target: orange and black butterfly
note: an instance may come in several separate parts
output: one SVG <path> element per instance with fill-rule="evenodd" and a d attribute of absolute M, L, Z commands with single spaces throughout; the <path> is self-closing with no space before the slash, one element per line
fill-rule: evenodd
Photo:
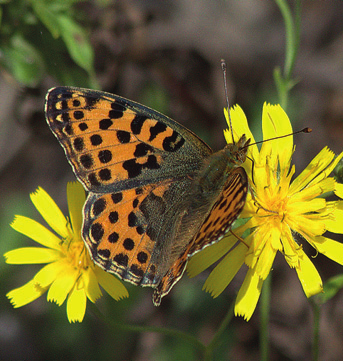
<path fill-rule="evenodd" d="M 47 95 L 45 112 L 48 124 L 62 146 L 77 178 L 89 193 L 83 211 L 83 225 L 82 236 L 94 262 L 103 269 L 137 285 L 154 287 L 153 303 L 159 305 L 162 297 L 166 295 L 183 274 L 189 257 L 195 253 L 221 239 L 230 228 L 244 207 L 248 189 L 248 177 L 242 165 L 246 159 L 247 147 L 250 141 L 243 135 L 236 144 L 229 144 L 216 153 L 192 132 L 178 123 L 156 111 L 122 97 L 99 91 L 69 87 L 58 87 L 50 90 Z"/>

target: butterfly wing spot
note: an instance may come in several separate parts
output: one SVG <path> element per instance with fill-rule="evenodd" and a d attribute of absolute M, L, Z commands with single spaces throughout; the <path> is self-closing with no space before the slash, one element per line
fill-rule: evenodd
<path fill-rule="evenodd" d="M 123 193 L 121 192 L 116 192 L 118 193 L 113 193 L 111 194 L 111 198 L 114 204 L 120 203 L 123 199 Z"/>
<path fill-rule="evenodd" d="M 108 150 L 101 150 L 100 152 L 99 150 L 98 157 L 99 161 L 104 164 L 109 163 L 112 159 L 112 152 Z"/>
<path fill-rule="evenodd" d="M 118 130 L 116 136 L 117 134 L 117 140 L 118 138 L 119 142 L 123 144 L 128 143 L 131 141 L 131 136 L 129 132 L 125 131 Z"/>
<path fill-rule="evenodd" d="M 123 246 L 125 250 L 130 251 L 135 247 L 135 245 L 134 241 L 130 238 L 126 238 L 123 242 Z"/>
<path fill-rule="evenodd" d="M 119 119 L 123 117 L 124 111 L 126 110 L 126 106 L 117 102 L 112 102 L 111 105 L 111 109 L 109 112 L 109 118 L 115 119 Z"/>
<path fill-rule="evenodd" d="M 100 242 L 104 235 L 104 229 L 101 223 L 93 223 L 90 230 L 91 232 L 91 239 L 93 243 L 93 244 L 97 244 Z"/>
<path fill-rule="evenodd" d="M 119 234 L 117 232 L 113 232 L 109 234 L 108 239 L 107 239 L 109 243 L 116 243 L 119 239 Z"/>
<path fill-rule="evenodd" d="M 139 135 L 142 129 L 144 123 L 148 118 L 147 116 L 136 114 L 134 118 L 132 120 L 130 126 L 131 130 L 134 135 Z"/>
<path fill-rule="evenodd" d="M 150 170 L 155 169 L 159 169 L 160 167 L 160 163 L 162 162 L 162 158 L 160 156 L 150 155 L 149 156 L 145 158 L 131 159 L 126 161 L 122 163 L 122 168 L 127 172 L 127 176 L 126 177 L 130 179 L 135 178 L 142 174 L 143 169 L 148 169 Z"/>
<path fill-rule="evenodd" d="M 83 138 L 79 137 L 78 137 L 74 139 L 73 144 L 74 149 L 78 152 L 80 152 L 84 150 L 85 146 Z"/>
<path fill-rule="evenodd" d="M 91 145 L 92 146 L 96 147 L 97 146 L 101 145 L 103 143 L 103 139 L 102 139 L 101 135 L 97 134 L 94 134 L 89 137 Z M 84 130 L 88 129 L 88 125 L 87 128 Z M 84 124 L 83 122 L 82 124 Z M 80 125 L 81 127 L 81 124 Z"/>
<path fill-rule="evenodd" d="M 114 124 L 112 120 L 108 118 L 104 118 L 99 121 L 99 127 L 98 125 L 99 130 L 107 130 Z"/>
<path fill-rule="evenodd" d="M 143 264 L 147 262 L 148 258 L 148 256 L 146 252 L 141 251 L 141 253 L 140 251 L 137 255 L 137 259 L 139 263 Z"/>
<path fill-rule="evenodd" d="M 163 141 L 163 149 L 166 151 L 170 152 L 174 152 L 180 149 L 183 145 L 185 141 L 185 139 L 179 134 L 175 131 L 173 131 L 173 133 L 169 136 L 165 137 L 165 138 Z"/>
<path fill-rule="evenodd" d="M 92 209 L 93 217 L 96 217 L 102 213 L 105 209 L 107 204 L 105 199 L 104 198 L 100 198 L 94 202 Z M 111 223 L 113 223 L 112 220 Z M 112 211 L 111 213 L 113 213 Z"/>
<path fill-rule="evenodd" d="M 119 215 L 117 211 L 112 211 L 110 212 L 108 217 L 111 224 L 115 224 L 119 219 Z M 95 216 L 97 216 L 96 214 Z"/>
<path fill-rule="evenodd" d="M 150 127 L 150 135 L 149 140 L 150 142 L 154 140 L 157 136 L 157 135 L 166 131 L 167 130 L 167 126 L 164 124 L 160 122 L 156 122 L 156 124 L 155 125 Z"/>

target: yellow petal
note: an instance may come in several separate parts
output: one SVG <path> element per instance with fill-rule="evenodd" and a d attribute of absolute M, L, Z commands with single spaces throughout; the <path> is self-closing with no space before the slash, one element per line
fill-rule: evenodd
<path fill-rule="evenodd" d="M 328 177 L 330 173 L 332 173 L 334 169 L 337 165 L 339 161 L 343 158 L 343 152 L 341 152 L 328 166 L 325 170 L 325 177 Z"/>
<path fill-rule="evenodd" d="M 327 173 L 325 172 L 333 160 L 335 154 L 331 150 L 326 147 L 324 147 L 301 173 L 292 183 L 289 191 L 291 195 L 298 192 L 304 188 L 312 183 L 318 183 L 322 180 L 326 178 L 331 172 Z"/>
<path fill-rule="evenodd" d="M 327 192 L 332 192 L 335 188 L 335 181 L 333 178 L 329 177 L 317 183 L 313 183 L 313 184 L 303 189 L 298 192 L 291 195 L 290 202 L 293 203 L 298 204 L 295 202 L 302 201 L 307 201 L 313 198 L 321 195 Z"/>
<path fill-rule="evenodd" d="M 58 260 L 61 256 L 60 252 L 52 249 L 33 247 L 25 247 L 21 248 L 15 249 L 3 254 L 6 259 L 6 263 L 11 264 L 34 264 L 49 263 Z"/>
<path fill-rule="evenodd" d="M 327 230 L 334 233 L 343 233 L 343 211 L 342 206 L 343 205 L 339 204 L 343 202 L 338 202 L 338 206 L 337 207 L 332 213 L 333 217 L 325 220 L 325 225 Z"/>
<path fill-rule="evenodd" d="M 248 125 L 247 119 L 243 111 L 240 106 L 236 105 L 230 108 L 230 114 L 232 122 L 234 137 L 235 143 L 239 140 L 244 133 L 247 139 L 251 139 L 251 144 L 256 143 L 253 134 L 252 134 Z M 249 146 L 248 151 L 249 156 L 253 158 L 257 158 L 259 153 L 257 145 Z M 230 129 L 226 129 L 224 133 L 225 138 L 228 144 L 232 144 L 232 137 Z M 229 128 L 231 127 L 228 121 L 228 114 L 227 109 L 224 109 L 224 114 L 228 124 Z"/>
<path fill-rule="evenodd" d="M 253 270 L 249 269 L 244 280 L 242 285 L 238 293 L 235 305 L 235 309 L 234 311 L 236 316 L 242 316 L 247 322 L 250 319 L 255 309 L 262 289 L 263 281 L 259 277 Z"/>
<path fill-rule="evenodd" d="M 247 248 L 244 244 L 240 243 L 221 260 L 220 263 L 216 266 L 207 279 L 202 289 L 210 293 L 213 298 L 219 296 L 228 285 L 236 274 L 243 264 L 245 255 L 247 251 Z"/>
<path fill-rule="evenodd" d="M 224 238 L 220 241 L 206 248 L 192 256 L 188 263 L 187 268 L 187 275 L 191 278 L 201 273 L 211 265 L 217 261 L 231 249 L 237 242 L 237 238 L 231 235 Z"/>
<path fill-rule="evenodd" d="M 236 142 L 240 139 L 243 134 L 245 134 L 247 138 L 251 138 L 253 143 L 255 142 L 253 135 L 250 130 L 249 126 L 248 125 L 247 119 L 242 109 L 239 105 L 234 105 L 234 106 L 230 108 L 230 113 L 235 141 Z M 224 108 L 224 114 L 227 121 L 229 134 L 226 134 L 227 139 L 226 139 L 228 144 L 232 143 L 232 138 L 230 128 L 228 113 L 227 108 Z"/>
<path fill-rule="evenodd" d="M 322 198 L 317 198 L 303 202 L 299 201 L 297 202 L 289 202 L 289 204 L 287 208 L 287 212 L 289 213 L 293 213 L 293 215 L 292 216 L 305 213 L 312 212 L 320 211 L 321 209 L 325 208 L 326 204 L 326 200 Z"/>
<path fill-rule="evenodd" d="M 49 264 L 43 267 L 34 277 L 34 281 L 42 287 L 45 288 L 51 285 L 51 283 L 55 280 L 68 264 L 69 263 L 63 262 L 61 260 Z"/>
<path fill-rule="evenodd" d="M 286 261 L 291 268 L 293 268 L 297 267 L 299 263 L 298 258 L 298 249 L 301 248 L 296 242 L 293 238 L 292 232 L 286 224 L 284 224 L 282 231 L 282 239 L 283 253 Z"/>
<path fill-rule="evenodd" d="M 36 191 L 30 195 L 31 200 L 39 212 L 45 220 L 50 227 L 63 238 L 67 238 L 68 234 L 67 221 L 65 217 L 53 199 L 49 195 L 46 191 L 39 187 Z"/>
<path fill-rule="evenodd" d="M 73 229 L 75 233 L 80 232 L 82 225 L 83 218 L 82 215 L 82 211 L 85 200 L 85 192 L 82 185 L 78 182 L 68 182 L 67 187 L 67 195 L 68 205 L 70 217 L 70 221 Z"/>
<path fill-rule="evenodd" d="M 255 269 L 256 274 L 264 281 L 267 277 L 268 276 L 273 264 L 276 255 L 277 249 L 271 247 L 265 246 L 256 264 Z M 281 244 L 279 238 L 278 240 L 278 244 Z"/>
<path fill-rule="evenodd" d="M 339 242 L 333 240 L 322 236 L 318 236 L 313 239 L 313 245 L 316 249 L 316 250 L 332 260 L 342 265 L 343 265 L 343 244 Z"/>
<path fill-rule="evenodd" d="M 318 272 L 313 264 L 306 255 L 300 248 L 298 252 L 299 256 L 299 267 L 295 268 L 297 272 L 298 276 L 304 290 L 305 294 L 308 298 L 314 295 L 323 291 L 323 287 L 321 278 Z"/>
<path fill-rule="evenodd" d="M 20 287 L 12 290 L 6 294 L 6 296 L 10 301 L 14 308 L 22 307 L 23 306 L 33 301 L 39 297 L 45 292 L 46 292 L 46 288 L 42 288 L 38 285 L 36 283 L 34 280 L 32 280 Z"/>
<path fill-rule="evenodd" d="M 98 267 L 96 267 L 94 271 L 101 287 L 114 299 L 117 300 L 124 298 L 127 298 L 129 295 L 127 290 L 125 286 L 114 276 L 103 270 Z"/>
<path fill-rule="evenodd" d="M 260 255 L 264 252 L 264 250 L 270 248 L 270 240 L 272 237 L 271 232 L 277 232 L 273 237 L 280 239 L 281 235 L 277 228 L 272 227 L 267 222 L 259 227 L 256 228 L 245 240 L 250 247 L 248 252 L 246 254 L 245 261 L 246 265 L 250 268 L 255 268 L 256 264 L 259 259 Z"/>
<path fill-rule="evenodd" d="M 339 183 L 336 182 L 335 185 L 335 194 L 339 197 L 343 199 L 343 184 Z"/>
<path fill-rule="evenodd" d="M 44 246 L 58 250 L 60 250 L 60 246 L 61 240 L 54 234 L 42 225 L 34 220 L 26 217 L 17 215 L 11 225 L 12 228 Z"/>
<path fill-rule="evenodd" d="M 294 215 L 294 217 L 287 217 L 287 222 L 290 227 L 295 231 L 301 234 L 305 233 L 313 237 L 315 236 L 322 235 L 325 231 L 326 230 L 325 225 L 325 221 L 321 220 L 319 216 L 317 216 L 313 219 L 310 219 L 311 215 L 305 216 L 307 215 Z"/>
<path fill-rule="evenodd" d="M 262 121 L 263 139 L 266 140 L 276 137 L 291 134 L 293 130 L 291 124 L 287 115 L 280 105 L 271 105 L 264 102 L 262 114 Z M 281 169 L 288 167 L 293 151 L 293 136 L 287 136 L 287 137 L 268 142 L 263 143 L 261 149 L 261 158 L 271 153 L 272 157 L 271 167 L 275 168 L 277 159 L 277 155 L 279 160 Z"/>
<path fill-rule="evenodd" d="M 83 287 L 79 288 L 78 285 L 74 285 L 76 286 L 74 287 L 69 295 L 67 302 L 67 316 L 70 323 L 78 322 L 82 322 L 85 314 L 86 308 L 87 299 L 86 295 L 85 290 Z"/>
<path fill-rule="evenodd" d="M 87 269 L 83 271 L 82 277 L 84 281 L 86 294 L 88 298 L 91 302 L 95 303 L 97 299 L 99 299 L 102 295 L 102 293 L 99 287 L 97 278 L 92 268 L 93 267 L 88 267 Z"/>
<path fill-rule="evenodd" d="M 270 249 L 271 247 L 273 252 L 268 255 L 262 257 L 268 257 L 272 258 L 272 262 L 273 262 L 275 255 L 274 251 L 280 251 L 280 253 L 283 249 L 281 241 L 281 233 L 280 226 L 278 225 L 274 225 L 276 226 L 271 227 L 270 231 Z M 269 248 L 267 243 L 266 246 L 267 247 L 264 248 L 262 254 L 265 250 L 265 248 L 267 248 Z M 261 278 L 265 279 L 264 277 Z"/>
<path fill-rule="evenodd" d="M 47 300 L 51 302 L 55 302 L 59 306 L 63 304 L 69 293 L 75 284 L 79 274 L 71 266 L 67 266 L 63 271 L 59 273 L 57 277 L 52 283 L 49 289 L 47 296 Z"/>

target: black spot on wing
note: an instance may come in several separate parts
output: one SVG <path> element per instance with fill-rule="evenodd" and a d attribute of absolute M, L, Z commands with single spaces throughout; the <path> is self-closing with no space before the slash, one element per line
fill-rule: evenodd
<path fill-rule="evenodd" d="M 157 135 L 163 132 L 167 129 L 167 126 L 164 124 L 160 122 L 157 122 L 154 126 L 150 128 L 150 136 L 149 141 L 151 141 L 155 139 Z"/>
<path fill-rule="evenodd" d="M 145 121 L 146 121 L 147 117 L 145 116 L 136 114 L 136 115 L 132 121 L 131 124 L 131 129 L 132 133 L 136 135 L 140 134 L 142 128 Z"/>

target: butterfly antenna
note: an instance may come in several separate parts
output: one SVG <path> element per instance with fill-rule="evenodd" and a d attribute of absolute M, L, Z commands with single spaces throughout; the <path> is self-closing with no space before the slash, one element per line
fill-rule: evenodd
<path fill-rule="evenodd" d="M 232 123 L 230 114 L 230 110 L 228 94 L 227 85 L 227 80 L 226 67 L 227 69 L 226 63 L 224 59 L 221 59 L 221 65 L 223 73 L 224 82 L 224 86 L 226 101 L 227 104 L 229 121 L 231 134 L 232 136 L 232 140 L 233 144 L 235 144 L 233 132 Z"/>
<path fill-rule="evenodd" d="M 249 147 L 253 145 L 259 144 L 274 140 L 284 138 L 286 137 L 295 135 L 301 133 L 311 133 L 312 131 L 312 129 L 308 127 L 306 127 L 306 128 L 284 135 L 271 138 L 260 141 L 254 143 L 250 143 L 247 145 L 242 148 L 244 148 Z"/>

